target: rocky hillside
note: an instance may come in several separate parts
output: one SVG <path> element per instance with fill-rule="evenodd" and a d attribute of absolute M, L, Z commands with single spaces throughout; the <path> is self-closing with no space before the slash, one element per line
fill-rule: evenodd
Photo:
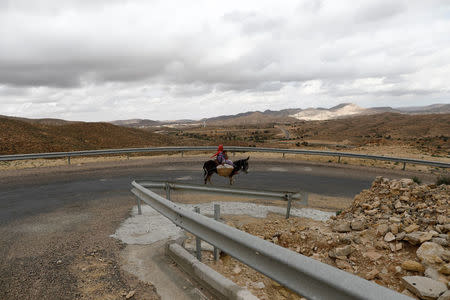
<path fill-rule="evenodd" d="M 0 154 L 38 153 L 43 152 L 89 150 L 115 148 L 138 147 L 177 145 L 183 144 L 183 141 L 190 145 L 195 145 L 200 143 L 198 141 L 186 139 L 181 140 L 175 137 L 148 132 L 136 129 L 117 126 L 107 123 L 91 123 L 79 122 L 59 123 L 56 125 L 45 122 L 28 122 L 16 119 L 8 118 L 0 118 Z"/>

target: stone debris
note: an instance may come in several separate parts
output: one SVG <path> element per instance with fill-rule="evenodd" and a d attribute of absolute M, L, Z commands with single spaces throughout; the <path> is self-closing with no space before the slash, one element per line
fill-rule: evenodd
<path fill-rule="evenodd" d="M 446 263 L 448 264 L 444 264 L 439 270 L 439 272 L 445 275 L 450 275 L 450 263 Z"/>
<path fill-rule="evenodd" d="M 422 299 L 437 299 L 448 290 L 445 284 L 441 282 L 425 277 L 419 276 L 406 276 L 402 278 L 402 279 L 406 286 L 408 290 L 409 290 Z"/>
<path fill-rule="evenodd" d="M 265 288 L 265 286 L 263 282 L 256 282 L 258 283 L 254 283 L 253 286 L 257 289 L 261 289 Z"/>
<path fill-rule="evenodd" d="M 386 242 L 390 242 L 395 240 L 396 238 L 392 232 L 388 232 L 385 236 L 384 239 Z"/>
<path fill-rule="evenodd" d="M 402 293 L 423 299 L 437 299 L 447 290 L 450 279 L 449 273 L 450 253 L 449 245 L 450 239 L 450 198 L 450 185 L 420 185 L 410 180 L 391 180 L 377 176 L 370 189 L 364 190 L 354 198 L 353 204 L 339 214 L 324 222 L 301 219 L 289 219 L 263 220 L 255 224 L 236 225 L 238 228 L 278 245 L 372 281 Z M 245 276 L 245 268 L 238 276 Z M 228 271 L 233 274 L 234 264 Z"/>
<path fill-rule="evenodd" d="M 425 242 L 416 250 L 417 257 L 419 257 L 424 264 L 429 265 L 441 264 L 443 262 L 442 257 L 445 250 L 444 249 L 441 245 L 431 242 Z"/>
<path fill-rule="evenodd" d="M 135 294 L 135 290 L 130 291 L 128 294 L 127 294 L 125 298 L 128 299 L 132 298 Z"/>
<path fill-rule="evenodd" d="M 350 232 L 351 230 L 350 223 L 346 222 L 341 222 L 343 223 L 337 223 L 334 228 L 334 231 L 341 232 L 339 233 Z"/>
<path fill-rule="evenodd" d="M 438 299 L 439 300 L 450 300 L 450 290 L 448 290 L 442 294 Z"/>
<path fill-rule="evenodd" d="M 364 220 L 362 219 L 354 219 L 356 220 L 352 220 L 351 225 L 351 229 L 357 231 L 359 231 L 365 229 L 365 225 L 366 225 Z"/>
<path fill-rule="evenodd" d="M 367 273 L 365 277 L 368 280 L 372 280 L 380 273 L 378 269 L 373 269 L 373 270 Z"/>
<path fill-rule="evenodd" d="M 233 270 L 233 273 L 235 274 L 239 274 L 243 271 L 242 270 L 239 266 L 235 266 Z"/>
<path fill-rule="evenodd" d="M 329 256 L 333 258 L 344 257 L 348 256 L 353 250 L 351 246 L 349 245 L 348 245 L 341 247 L 337 247 L 331 250 L 330 249 Z"/>
<path fill-rule="evenodd" d="M 450 218 L 446 217 L 450 214 L 450 187 L 446 185 L 419 185 L 410 180 L 390 180 L 378 176 L 369 190 L 365 190 L 356 196 L 352 205 L 328 222 L 340 236 L 334 238 L 342 243 L 343 239 L 342 235 L 352 235 L 350 247 L 354 247 L 355 251 L 360 253 L 375 264 L 384 259 L 388 253 L 396 253 L 396 261 L 400 260 L 401 269 L 405 272 L 413 272 L 423 274 L 427 268 L 427 275 L 434 280 L 447 284 L 450 280 L 449 273 L 450 251 L 448 247 L 450 239 Z M 328 252 L 330 258 L 338 260 L 350 254 L 339 255 L 336 251 L 342 247 L 336 246 Z M 362 276 L 368 278 L 375 278 L 376 268 Z M 396 268 L 400 265 L 394 265 L 391 269 L 393 274 L 400 273 Z M 363 229 L 356 224 L 365 224 Z M 349 232 L 348 228 L 347 224 L 351 224 Z M 364 242 L 356 243 L 357 239 Z M 389 256 L 389 260 L 395 257 Z M 369 236 L 375 239 L 370 240 Z"/>
<path fill-rule="evenodd" d="M 407 260 L 403 262 L 401 266 L 404 270 L 420 272 L 424 272 L 425 269 L 423 265 L 415 261 Z"/>

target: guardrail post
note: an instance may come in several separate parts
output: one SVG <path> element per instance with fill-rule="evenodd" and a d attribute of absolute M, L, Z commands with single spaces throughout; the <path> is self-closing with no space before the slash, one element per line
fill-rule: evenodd
<path fill-rule="evenodd" d="M 285 157 L 285 153 L 283 151 L 282 156 L 283 160 Z"/>
<path fill-rule="evenodd" d="M 287 194 L 286 197 L 288 202 L 287 205 L 286 218 L 287 220 L 290 216 L 291 205 L 292 199 L 291 194 Z"/>
<path fill-rule="evenodd" d="M 66 157 L 68 158 L 68 165 L 72 164 L 71 163 L 71 157 L 70 156 Z"/>
<path fill-rule="evenodd" d="M 338 156 L 338 162 L 339 164 L 341 160 L 341 156 Z"/>
<path fill-rule="evenodd" d="M 170 197 L 170 191 L 171 191 L 169 183 L 166 182 L 165 185 L 166 198 L 167 200 L 171 200 Z"/>
<path fill-rule="evenodd" d="M 181 157 L 184 157 L 184 151 L 181 151 Z"/>
<path fill-rule="evenodd" d="M 127 160 L 131 159 L 130 158 L 130 155 L 128 153 L 127 155 Z"/>
<path fill-rule="evenodd" d="M 139 197 L 136 197 L 137 200 L 138 212 L 139 215 L 142 215 L 141 205 L 141 201 Z"/>
<path fill-rule="evenodd" d="M 403 162 L 403 166 L 402 170 L 405 170 L 406 166 L 406 162 Z"/>
<path fill-rule="evenodd" d="M 200 238 L 196 236 L 196 256 L 199 261 L 201 261 L 202 256 L 201 251 L 201 240 Z M 194 207 L 194 211 L 199 214 L 200 214 L 200 208 L 198 207 Z"/>
<path fill-rule="evenodd" d="M 218 204 L 214 204 L 214 218 L 217 222 L 219 220 L 220 216 L 220 205 Z M 220 249 L 218 249 L 215 245 L 214 247 L 214 260 L 217 261 L 219 260 L 220 253 Z"/>

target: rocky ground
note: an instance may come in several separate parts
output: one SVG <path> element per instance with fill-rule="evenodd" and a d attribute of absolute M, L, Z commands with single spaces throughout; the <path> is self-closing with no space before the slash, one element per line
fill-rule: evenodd
<path fill-rule="evenodd" d="M 229 218 L 228 223 L 240 229 L 274 243 L 377 283 L 416 298 L 427 299 L 449 299 L 450 257 L 449 243 L 450 239 L 450 185 L 418 185 L 409 179 L 391 180 L 379 177 L 373 182 L 372 187 L 356 196 L 352 205 L 337 216 L 326 222 L 313 221 L 306 219 L 293 218 L 286 220 L 281 217 L 273 216 L 263 220 L 252 219 L 245 221 Z M 256 295 L 263 299 L 298 299 L 298 296 L 265 277 L 227 256 L 223 256 L 218 263 L 210 261 L 210 265 L 241 285 L 246 286 Z"/>

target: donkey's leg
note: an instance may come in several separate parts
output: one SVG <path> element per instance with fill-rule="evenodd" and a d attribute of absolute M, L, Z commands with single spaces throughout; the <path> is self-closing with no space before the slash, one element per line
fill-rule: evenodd
<path fill-rule="evenodd" d="M 207 180 L 211 185 L 212 183 L 211 182 L 211 178 L 213 174 L 213 172 L 209 172 L 207 176 Z M 206 182 L 205 183 L 206 185 Z"/>

